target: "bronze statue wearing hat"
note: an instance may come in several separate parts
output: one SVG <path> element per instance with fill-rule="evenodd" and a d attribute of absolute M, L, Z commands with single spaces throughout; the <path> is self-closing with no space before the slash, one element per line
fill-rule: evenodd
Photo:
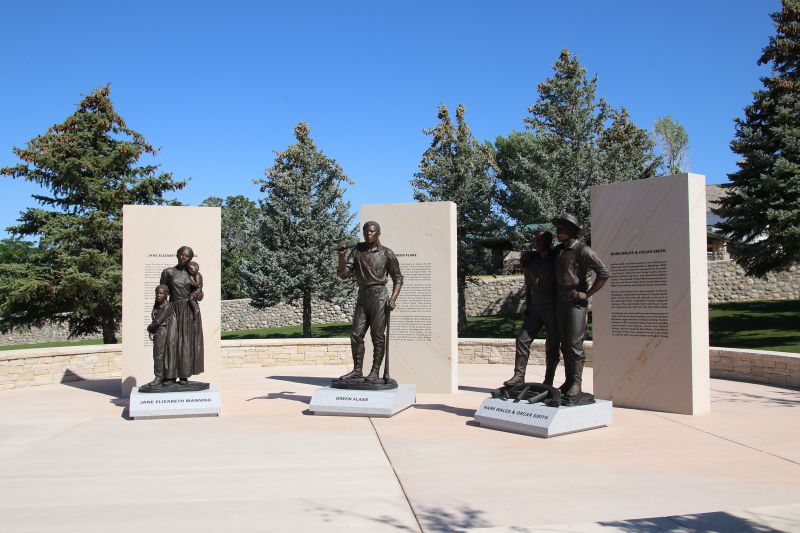
<path fill-rule="evenodd" d="M 555 250 L 555 275 L 557 288 L 555 302 L 556 321 L 559 333 L 561 351 L 564 361 L 566 381 L 560 388 L 565 397 L 576 397 L 581 395 L 582 373 L 586 357 L 583 346 L 587 328 L 587 313 L 588 299 L 602 288 L 611 275 L 608 269 L 592 249 L 577 238 L 582 229 L 576 217 L 570 214 L 566 214 L 551 220 L 556 227 L 556 237 L 560 243 Z M 589 286 L 591 271 L 595 274 L 595 281 Z"/>

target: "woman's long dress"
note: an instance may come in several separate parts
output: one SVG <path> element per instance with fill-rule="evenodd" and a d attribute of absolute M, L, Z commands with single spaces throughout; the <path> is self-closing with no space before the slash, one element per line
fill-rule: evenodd
<path fill-rule="evenodd" d="M 186 270 L 178 266 L 166 268 L 162 273 L 160 283 L 168 286 L 170 290 L 170 302 L 174 310 L 176 326 L 176 331 L 170 347 L 167 351 L 168 357 L 174 361 L 177 369 L 177 377 L 186 378 L 204 372 L 204 353 L 202 323 L 200 312 L 195 316 L 190 308 L 189 301 L 193 291 L 192 279 Z"/>

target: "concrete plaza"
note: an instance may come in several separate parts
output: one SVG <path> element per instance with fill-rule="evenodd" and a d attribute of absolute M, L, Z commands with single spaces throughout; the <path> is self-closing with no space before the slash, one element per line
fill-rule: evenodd
<path fill-rule="evenodd" d="M 712 379 L 712 413 L 695 417 L 616 408 L 612 427 L 545 440 L 485 429 L 475 425 L 471 418 L 487 392 L 512 374 L 509 365 L 461 365 L 461 391 L 452 395 L 418 394 L 417 405 L 390 419 L 313 416 L 306 413 L 312 391 L 348 369 L 342 365 L 229 369 L 221 371 L 222 417 L 131 421 L 126 418 L 125 401 L 118 399 L 119 379 L 89 380 L 0 392 L 0 531 L 203 531 L 577 531 L 800 531 L 800 390 Z M 543 368 L 531 366 L 529 380 L 541 379 Z"/>

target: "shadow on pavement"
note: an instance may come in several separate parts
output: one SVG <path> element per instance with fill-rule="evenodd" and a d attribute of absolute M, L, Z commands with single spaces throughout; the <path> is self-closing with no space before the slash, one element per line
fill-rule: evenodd
<path fill-rule="evenodd" d="M 457 388 L 461 391 L 465 391 L 482 393 L 489 394 L 495 389 L 483 387 L 477 387 L 461 385 Z"/>
<path fill-rule="evenodd" d="M 266 379 L 271 379 L 296 383 L 320 386 L 329 386 L 333 377 L 319 377 L 297 376 L 267 376 Z"/>
<path fill-rule="evenodd" d="M 783 525 L 790 526 L 789 529 L 775 529 L 765 524 L 724 512 L 711 512 L 689 515 L 681 515 L 658 518 L 625 520 L 597 523 L 602 527 L 614 528 L 631 533 L 662 533 L 679 530 L 690 531 L 694 533 L 730 532 L 745 533 L 767 533 L 787 531 L 796 531 L 800 525 L 800 521 L 777 518 Z"/>
<path fill-rule="evenodd" d="M 93 379 L 85 379 L 67 368 L 61 380 L 61 384 L 80 389 L 118 398 L 121 391 L 121 378 Z"/>
<path fill-rule="evenodd" d="M 423 506 L 419 508 L 413 507 L 414 514 L 424 532 L 442 533 L 468 530 L 474 528 L 492 527 L 492 524 L 482 517 L 483 511 L 471 508 L 465 505 L 455 507 Z M 369 523 L 380 524 L 390 527 L 398 531 L 408 531 L 413 532 L 420 531 L 415 527 L 411 527 L 394 517 L 386 515 L 372 516 L 350 509 L 339 509 L 310 502 L 313 511 L 319 514 L 325 522 L 335 524 L 339 518 L 348 522 L 349 527 L 354 519 L 359 519 L 365 522 L 365 528 Z"/>
<path fill-rule="evenodd" d="M 129 415 L 129 402 L 127 398 L 120 398 L 122 380 L 118 378 L 90 379 L 85 379 L 71 370 L 67 369 L 61 379 L 61 384 L 75 388 L 109 396 L 112 398 L 109 402 L 118 407 L 124 407 L 121 416 L 127 420 L 132 420 Z"/>
<path fill-rule="evenodd" d="M 474 417 L 476 410 L 472 409 L 455 407 L 443 404 L 416 404 L 412 406 L 415 409 L 439 411 L 455 414 L 455 415 L 470 418 Z"/>
<path fill-rule="evenodd" d="M 291 391 L 283 391 L 285 392 L 270 393 L 265 396 L 261 396 L 250 398 L 246 401 L 257 400 L 267 400 L 282 399 L 300 402 L 300 403 L 309 404 L 312 396 L 303 395 L 299 395 Z"/>

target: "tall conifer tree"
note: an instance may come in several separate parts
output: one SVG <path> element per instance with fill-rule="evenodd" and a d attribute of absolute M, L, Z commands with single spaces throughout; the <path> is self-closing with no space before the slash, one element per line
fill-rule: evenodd
<path fill-rule="evenodd" d="M 165 193 L 183 188 L 186 181 L 173 181 L 171 173 L 157 173 L 157 165 L 135 166 L 143 155 L 157 152 L 141 134 L 128 128 L 123 118 L 116 113 L 111 101 L 109 86 L 99 88 L 84 98 L 73 115 L 13 151 L 22 163 L 0 169 L 0 174 L 36 183 L 45 191 L 32 196 L 42 207 L 25 209 L 21 214 L 19 224 L 7 229 L 13 235 L 38 240 L 38 247 L 22 261 L 0 264 L 0 330 L 31 326 L 41 326 L 48 322 L 67 322 L 70 337 L 101 332 L 105 343 L 116 343 L 116 334 L 121 318 L 121 274 L 122 206 L 126 204 L 166 204 Z"/>
<path fill-rule="evenodd" d="M 476 273 L 483 271 L 489 253 L 478 244 L 481 238 L 492 236 L 499 226 L 494 209 L 496 167 L 491 145 L 478 143 L 465 120 L 465 107 L 458 104 L 456 111 L 456 125 L 453 124 L 447 107 L 440 104 L 438 112 L 439 125 L 422 131 L 432 137 L 430 147 L 425 151 L 419 164 L 419 170 L 411 181 L 415 200 L 422 202 L 429 201 L 451 201 L 457 204 L 457 274 L 459 331 L 463 331 L 466 325 L 465 290 L 467 279 Z"/>
<path fill-rule="evenodd" d="M 538 85 L 538 99 L 529 109 L 530 116 L 523 118 L 527 131 L 513 132 L 507 137 L 498 137 L 496 141 L 500 204 L 504 213 L 516 222 L 517 238 L 529 243 L 535 225 L 548 222 L 555 216 L 566 212 L 576 215 L 584 226 L 584 238 L 590 241 L 590 190 L 593 185 L 654 176 L 658 165 L 653 142 L 646 131 L 633 124 L 626 109 L 614 110 L 601 98 L 597 97 L 597 76 L 589 77 L 577 57 L 564 49 L 553 68 L 554 75 Z"/>
<path fill-rule="evenodd" d="M 300 303 L 302 307 L 303 335 L 311 338 L 312 303 L 315 298 L 339 303 L 352 293 L 352 283 L 342 282 L 337 275 L 337 258 L 330 248 L 339 243 L 350 243 L 355 237 L 354 216 L 350 210 L 350 204 L 343 199 L 343 185 L 353 183 L 336 161 L 326 156 L 316 147 L 307 124 L 300 122 L 295 128 L 296 143 L 277 153 L 274 164 L 266 170 L 266 178 L 255 181 L 266 195 L 260 202 L 260 208 L 255 233 L 250 237 L 254 247 L 253 257 L 243 261 L 243 273 L 252 305 L 261 308 L 282 303 Z"/>
<path fill-rule="evenodd" d="M 739 170 L 729 175 L 730 183 L 728 194 L 721 199 L 717 213 L 723 220 L 719 227 L 730 239 L 730 254 L 750 275 L 762 276 L 771 271 L 785 270 L 800 259 L 800 0 L 783 0 L 782 11 L 772 14 L 776 27 L 776 35 L 771 37 L 757 63 L 771 65 L 771 75 L 760 78 L 764 88 L 754 92 L 753 102 L 744 109 L 744 119 L 736 119 L 736 132 L 730 148 L 742 157 L 737 163 Z"/>

